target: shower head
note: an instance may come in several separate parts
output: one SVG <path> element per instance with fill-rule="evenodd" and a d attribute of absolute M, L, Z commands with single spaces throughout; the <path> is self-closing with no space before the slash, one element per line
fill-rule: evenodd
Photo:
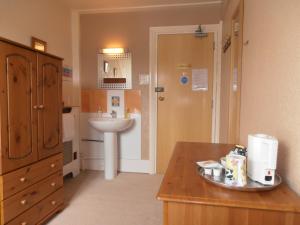
<path fill-rule="evenodd" d="M 209 35 L 207 33 L 203 31 L 201 26 L 200 24 L 198 28 L 195 32 L 195 37 L 200 37 L 201 38 L 206 37 Z"/>

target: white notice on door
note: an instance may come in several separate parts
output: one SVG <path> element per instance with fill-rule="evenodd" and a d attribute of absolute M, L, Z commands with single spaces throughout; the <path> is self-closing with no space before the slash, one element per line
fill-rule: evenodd
<path fill-rule="evenodd" d="M 195 91 L 207 91 L 208 89 L 208 69 L 200 68 L 202 69 L 192 69 L 192 90 Z"/>

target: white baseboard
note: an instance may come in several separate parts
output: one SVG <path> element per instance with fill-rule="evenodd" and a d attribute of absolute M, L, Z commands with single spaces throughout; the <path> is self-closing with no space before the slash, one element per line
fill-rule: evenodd
<path fill-rule="evenodd" d="M 83 166 L 82 166 L 83 168 L 81 169 L 86 170 L 92 170 L 103 171 L 104 169 L 104 159 L 96 158 L 86 158 L 82 160 L 83 162 L 82 161 Z"/>
<path fill-rule="evenodd" d="M 150 164 L 149 160 L 139 160 L 125 159 L 121 159 L 120 162 L 119 166 L 119 170 L 122 172 L 130 172 L 145 173 L 149 173 L 150 165 Z"/>
<path fill-rule="evenodd" d="M 149 173 L 150 169 L 150 161 L 148 160 L 137 160 L 125 159 L 121 159 L 119 165 L 119 171 L 124 172 L 144 173 Z M 86 158 L 84 159 L 83 160 L 83 168 L 87 170 L 104 170 L 104 159 L 100 158 Z"/>

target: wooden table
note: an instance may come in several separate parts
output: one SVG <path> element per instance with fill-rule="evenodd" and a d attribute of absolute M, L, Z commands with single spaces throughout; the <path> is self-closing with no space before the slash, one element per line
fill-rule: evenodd
<path fill-rule="evenodd" d="M 284 183 L 272 191 L 258 192 L 243 192 L 221 188 L 210 183 L 198 175 L 196 161 L 200 161 L 212 159 L 217 160 L 228 153 L 232 145 L 200 143 L 193 143 L 179 142 L 176 146 L 158 193 L 157 198 L 163 201 L 163 207 L 164 225 L 300 225 L 300 197 L 294 192 Z"/>

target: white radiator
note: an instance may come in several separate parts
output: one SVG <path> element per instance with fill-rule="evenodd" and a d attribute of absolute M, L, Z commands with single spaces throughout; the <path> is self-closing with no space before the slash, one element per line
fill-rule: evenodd
<path fill-rule="evenodd" d="M 70 107 L 65 107 L 63 110 L 63 122 L 62 120 L 63 126 L 63 153 L 64 159 L 63 174 L 64 176 L 70 174 L 74 177 L 78 175 L 80 170 L 80 162 L 78 158 L 79 156 L 78 152 L 79 148 L 78 138 L 79 126 L 79 116 L 78 109 Z"/>

